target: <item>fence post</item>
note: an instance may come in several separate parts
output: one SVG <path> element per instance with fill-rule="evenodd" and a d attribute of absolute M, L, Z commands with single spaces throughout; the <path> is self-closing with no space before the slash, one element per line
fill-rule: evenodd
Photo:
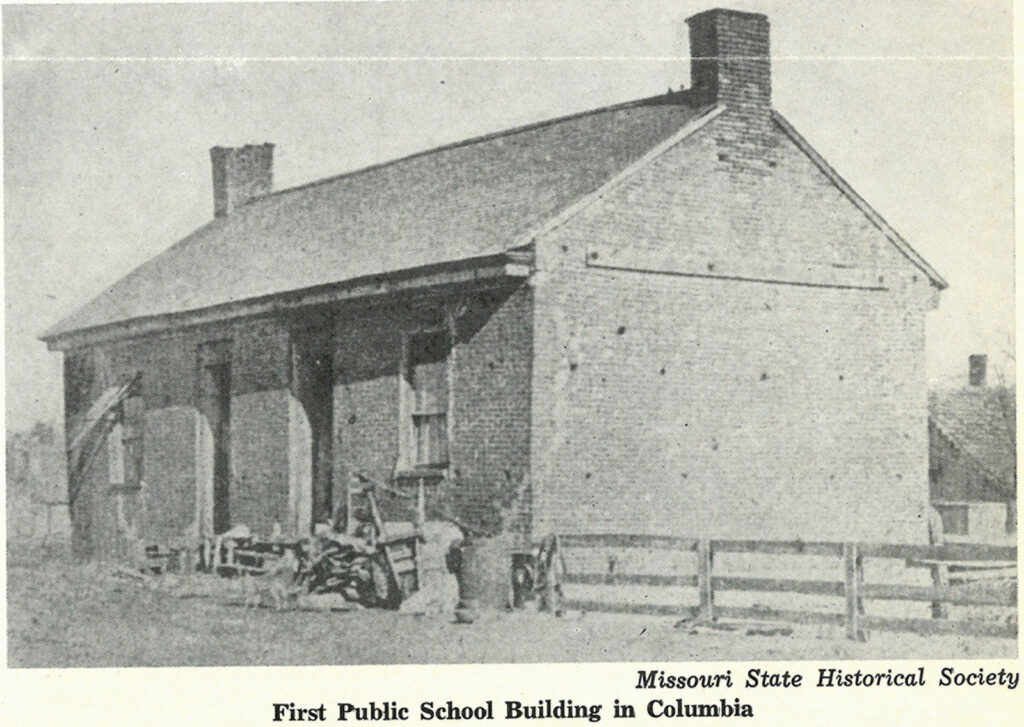
<path fill-rule="evenodd" d="M 235 552 L 235 542 L 233 538 L 226 538 L 224 561 L 229 567 L 234 568 L 236 564 Z M 237 573 L 241 573 L 240 568 Z"/>
<path fill-rule="evenodd" d="M 931 571 L 933 587 L 937 589 L 943 589 L 949 586 L 948 565 L 944 563 L 936 563 L 931 566 Z M 932 618 L 939 619 L 943 619 L 948 617 L 948 607 L 944 601 L 934 601 L 931 605 L 931 612 Z"/>
<path fill-rule="evenodd" d="M 856 543 L 844 543 L 843 547 L 845 570 L 844 592 L 846 600 L 846 617 L 847 637 L 853 641 L 866 642 L 866 634 L 861 625 L 861 617 L 863 609 L 861 594 L 861 584 L 863 576 L 862 563 L 858 553 L 858 547 Z"/>
<path fill-rule="evenodd" d="M 855 560 L 856 566 L 857 600 L 858 613 L 862 617 L 866 615 L 863 594 L 865 590 L 864 557 L 860 552 L 858 547 Z M 860 628 L 860 636 L 864 642 L 869 641 L 869 631 L 864 627 L 861 621 Z"/>
<path fill-rule="evenodd" d="M 697 544 L 697 575 L 699 595 L 698 621 L 710 623 L 715 620 L 712 576 L 713 570 L 713 551 L 711 541 L 707 539 L 700 539 Z"/>
<path fill-rule="evenodd" d="M 557 571 L 556 560 L 558 556 L 557 550 L 559 545 L 557 536 L 553 535 L 548 537 L 544 554 L 544 601 L 542 610 L 547 611 L 560 616 L 561 608 L 559 601 L 559 586 L 557 578 Z"/>

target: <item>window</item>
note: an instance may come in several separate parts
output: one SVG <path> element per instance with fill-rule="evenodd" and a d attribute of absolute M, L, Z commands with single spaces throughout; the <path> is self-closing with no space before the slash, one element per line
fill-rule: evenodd
<path fill-rule="evenodd" d="M 445 467 L 448 462 L 449 359 L 452 346 L 450 333 L 446 330 L 432 330 L 409 335 L 406 342 L 403 378 L 404 411 L 405 447 L 402 460 L 409 467 Z"/>
<path fill-rule="evenodd" d="M 130 396 L 123 401 L 114 412 L 115 419 L 108 437 L 108 478 L 110 486 L 116 489 L 136 489 L 142 487 L 142 473 L 143 453 L 142 446 L 144 406 L 142 396 Z"/>
<path fill-rule="evenodd" d="M 125 458 L 124 435 L 123 417 L 119 412 L 108 436 L 108 475 L 110 487 L 122 489 L 125 485 L 125 475 L 124 468 Z"/>
<path fill-rule="evenodd" d="M 936 507 L 940 514 L 943 525 L 943 533 L 950 535 L 968 535 L 969 531 L 969 505 L 965 503 L 954 503 L 938 504 L 937 502 Z"/>
<path fill-rule="evenodd" d="M 125 400 L 123 407 L 122 439 L 124 451 L 124 483 L 127 488 L 140 488 L 143 484 L 143 441 L 144 419 L 144 402 L 142 396 L 132 396 Z"/>

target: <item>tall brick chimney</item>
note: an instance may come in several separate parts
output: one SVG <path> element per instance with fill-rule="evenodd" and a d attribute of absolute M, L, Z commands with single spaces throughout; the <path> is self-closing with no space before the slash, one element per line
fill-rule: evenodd
<path fill-rule="evenodd" d="M 688 18 L 691 56 L 691 86 L 700 105 L 720 103 L 740 112 L 767 116 L 771 106 L 771 89 L 769 23 L 765 15 L 725 9 L 711 9 Z"/>
<path fill-rule="evenodd" d="M 968 360 L 969 385 L 972 387 L 983 387 L 986 385 L 987 371 L 987 355 L 983 354 L 970 354 Z"/>
<path fill-rule="evenodd" d="M 273 144 L 267 143 L 259 145 L 247 145 L 240 147 L 213 147 L 210 151 L 212 166 L 214 201 L 214 215 L 218 217 L 226 215 L 255 198 L 270 193 L 272 189 L 273 163 Z"/>

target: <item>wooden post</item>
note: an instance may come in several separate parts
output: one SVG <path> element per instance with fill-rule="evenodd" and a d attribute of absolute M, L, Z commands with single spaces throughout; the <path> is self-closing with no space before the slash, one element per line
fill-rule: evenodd
<path fill-rule="evenodd" d="M 415 571 L 416 585 L 416 590 L 418 591 L 424 588 L 423 575 L 423 555 L 419 537 L 414 537 L 411 542 L 411 549 Z"/>
<path fill-rule="evenodd" d="M 208 572 L 216 574 L 216 556 L 215 547 L 216 539 L 212 537 L 205 537 L 202 542 L 204 563 L 204 569 Z"/>
<path fill-rule="evenodd" d="M 939 511 L 932 506 L 929 510 L 929 541 L 931 546 L 940 546 L 944 544 L 945 540 L 944 528 Z M 933 588 L 944 588 L 949 585 L 948 570 L 948 565 L 936 562 L 930 566 Z M 934 619 L 948 618 L 948 607 L 944 602 L 936 601 L 931 603 L 931 614 Z"/>
<path fill-rule="evenodd" d="M 698 618 L 700 622 L 710 623 L 715 620 L 712 576 L 713 572 L 713 552 L 711 541 L 706 539 L 700 539 L 697 545 L 697 575 L 699 595 L 699 603 Z"/>
<path fill-rule="evenodd" d="M 354 507 L 353 486 L 357 480 L 357 476 L 353 474 L 348 480 L 345 492 L 346 512 L 345 534 L 351 536 L 355 535 L 355 520 L 353 508 Z"/>
<path fill-rule="evenodd" d="M 544 555 L 544 598 L 543 609 L 558 616 L 561 611 L 559 600 L 559 587 L 556 569 L 558 543 L 557 536 L 552 535 L 547 540 L 547 546 Z"/>
<path fill-rule="evenodd" d="M 931 571 L 933 587 L 937 589 L 945 589 L 949 584 L 948 565 L 944 563 L 934 563 L 931 567 Z M 946 603 L 941 601 L 934 601 L 931 605 L 931 612 L 932 618 L 939 619 L 948 618 L 948 607 Z"/>
<path fill-rule="evenodd" d="M 417 530 L 422 530 L 426 520 L 426 512 L 425 491 L 424 478 L 420 477 L 417 481 L 417 485 L 415 523 Z"/>
<path fill-rule="evenodd" d="M 866 642 L 866 634 L 861 625 L 861 618 L 863 611 L 863 605 L 861 596 L 862 564 L 858 552 L 858 547 L 856 543 L 844 543 L 843 547 L 845 571 L 844 593 L 846 600 L 846 617 L 847 637 L 852 640 L 860 642 Z"/>
<path fill-rule="evenodd" d="M 858 549 L 855 560 L 856 566 L 857 600 L 858 613 L 862 620 L 866 613 L 863 594 L 865 590 L 864 558 Z M 868 641 L 869 637 L 869 632 L 863 626 L 863 621 L 861 621 L 860 635 L 864 642 Z"/>
<path fill-rule="evenodd" d="M 558 563 L 561 557 L 559 540 L 558 535 L 552 535 L 551 560 L 549 571 L 549 605 L 553 614 L 559 617 L 562 612 L 560 600 L 561 590 L 559 580 L 559 576 Z"/>
<path fill-rule="evenodd" d="M 373 527 L 370 528 L 370 546 L 376 549 L 378 540 L 386 537 L 384 530 L 383 520 L 378 510 L 373 485 L 367 484 L 364 489 Z"/>

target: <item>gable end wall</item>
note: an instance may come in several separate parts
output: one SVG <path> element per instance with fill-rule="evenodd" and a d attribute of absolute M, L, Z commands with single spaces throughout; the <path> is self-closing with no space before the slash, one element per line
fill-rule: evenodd
<path fill-rule="evenodd" d="M 924 376 L 924 317 L 933 297 L 928 282 L 780 131 L 756 155 L 732 153 L 727 139 L 739 122 L 725 113 L 537 242 L 533 442 L 535 536 L 553 532 L 647 532 L 761 538 L 859 538 L 917 542 L 926 537 L 927 469 L 926 383 Z"/>

